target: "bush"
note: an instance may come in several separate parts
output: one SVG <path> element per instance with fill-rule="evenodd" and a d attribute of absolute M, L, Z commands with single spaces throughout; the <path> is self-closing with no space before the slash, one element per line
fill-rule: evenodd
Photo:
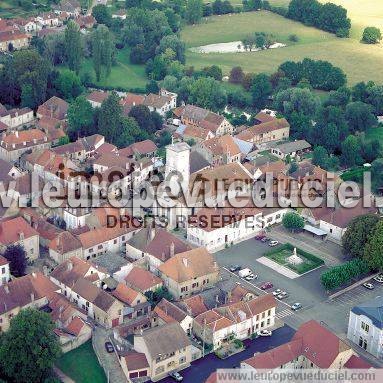
<path fill-rule="evenodd" d="M 298 36 L 295 34 L 291 34 L 290 36 L 289 34 L 288 40 L 292 42 L 298 42 L 299 40 Z"/>

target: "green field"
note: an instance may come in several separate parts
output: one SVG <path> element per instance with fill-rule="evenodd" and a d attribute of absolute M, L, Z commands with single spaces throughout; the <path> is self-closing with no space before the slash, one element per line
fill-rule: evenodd
<path fill-rule="evenodd" d="M 335 0 L 333 1 L 349 7 L 349 14 L 352 19 L 353 27 L 350 39 L 340 39 L 333 35 L 320 30 L 303 25 L 267 11 L 262 11 L 205 18 L 201 24 L 193 26 L 186 26 L 182 32 L 182 38 L 189 48 L 209 44 L 236 41 L 240 40 L 247 34 L 255 32 L 266 32 L 275 35 L 275 41 L 287 43 L 288 47 L 258 52 L 232 53 L 203 53 L 187 52 L 187 63 L 198 68 L 219 63 L 226 75 L 234 66 L 241 65 L 245 71 L 258 73 L 262 72 L 271 73 L 275 71 L 281 63 L 287 60 L 300 60 L 306 57 L 317 59 L 327 60 L 340 67 L 347 73 L 349 85 L 362 81 L 373 80 L 377 82 L 383 82 L 383 72 L 380 67 L 383 60 L 383 47 L 379 45 L 367 45 L 359 42 L 364 25 L 372 25 L 383 26 L 383 2 L 376 0 L 365 0 L 362 7 L 357 0 Z M 288 36 L 292 34 L 296 34 L 300 40 L 296 43 L 289 43 Z M 276 0 L 273 4 L 283 5 L 289 3 L 284 0 Z"/>
<path fill-rule="evenodd" d="M 117 50 L 116 57 L 117 64 L 112 67 L 111 73 L 108 77 L 102 76 L 98 83 L 95 79 L 95 75 L 91 58 L 85 60 L 81 69 L 81 73 L 87 72 L 91 74 L 93 83 L 99 86 L 118 88 L 122 88 L 125 90 L 140 88 L 144 89 L 147 82 L 148 81 L 145 72 L 145 67 L 142 65 L 136 65 L 130 64 L 129 57 L 129 49 Z"/>
<path fill-rule="evenodd" d="M 47 11 L 50 9 L 46 5 L 47 2 L 44 0 L 37 1 L 38 6 L 33 6 L 29 12 L 23 9 L 18 5 L 16 0 L 0 0 L 0 18 L 26 17 L 26 16 L 38 14 L 40 12 Z"/>
<path fill-rule="evenodd" d="M 87 383 L 106 383 L 107 380 L 103 369 L 99 364 L 96 356 L 94 353 L 91 342 L 89 341 L 76 349 L 65 354 L 56 362 L 57 367 L 61 370 L 68 376 L 76 382 Z"/>

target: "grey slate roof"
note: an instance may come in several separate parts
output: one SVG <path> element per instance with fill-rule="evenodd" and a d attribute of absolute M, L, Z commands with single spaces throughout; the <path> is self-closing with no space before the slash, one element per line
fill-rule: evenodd
<path fill-rule="evenodd" d="M 300 150 L 308 149 L 312 147 L 311 146 L 307 141 L 303 140 L 296 140 L 298 141 L 289 142 L 276 146 L 282 153 L 287 154 Z"/>
<path fill-rule="evenodd" d="M 190 173 L 194 173 L 204 169 L 210 166 L 211 165 L 209 161 L 207 161 L 203 155 L 196 151 L 192 151 L 190 154 Z"/>
<path fill-rule="evenodd" d="M 163 325 L 155 327 L 145 331 L 140 335 L 135 337 L 142 337 L 144 342 L 151 357 L 153 361 L 154 360 L 161 355 L 171 354 L 172 353 L 191 345 L 191 342 L 182 328 L 178 322 L 174 322 Z"/>
<path fill-rule="evenodd" d="M 371 319 L 374 325 L 379 328 L 383 330 L 383 297 L 376 297 L 376 298 L 361 304 L 353 307 L 351 311 L 357 315 L 364 315 Z"/>

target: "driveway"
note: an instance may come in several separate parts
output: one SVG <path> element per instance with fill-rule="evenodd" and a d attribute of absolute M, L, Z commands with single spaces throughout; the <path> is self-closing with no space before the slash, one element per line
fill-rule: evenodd
<path fill-rule="evenodd" d="M 105 347 L 105 342 L 109 340 L 109 332 L 103 328 L 96 326 L 93 332 L 92 338 L 92 342 L 94 350 L 108 378 L 109 375 L 108 382 L 113 383 L 123 383 L 128 382 L 120 366 L 116 353 L 107 353 Z"/>
<path fill-rule="evenodd" d="M 272 337 L 263 337 L 253 340 L 245 340 L 243 344 L 247 345 L 245 350 L 226 359 L 222 360 L 217 357 L 212 353 L 192 363 L 190 367 L 180 372 L 184 378 L 183 383 L 197 383 L 204 382 L 211 373 L 221 368 L 229 368 L 238 367 L 242 361 L 251 357 L 258 352 L 264 352 L 272 348 L 274 348 L 290 340 L 295 332 L 290 326 L 284 326 L 274 331 Z M 174 383 L 175 381 L 169 377 L 159 381 L 162 383 Z"/>

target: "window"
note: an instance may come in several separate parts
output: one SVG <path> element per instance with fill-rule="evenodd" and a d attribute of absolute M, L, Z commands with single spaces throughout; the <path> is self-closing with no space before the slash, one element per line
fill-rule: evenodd
<path fill-rule="evenodd" d="M 3 267 L 2 270 L 2 274 L 5 274 L 5 267 Z"/>
<path fill-rule="evenodd" d="M 369 331 L 369 325 L 364 322 L 361 322 L 361 327 L 367 334 Z"/>

